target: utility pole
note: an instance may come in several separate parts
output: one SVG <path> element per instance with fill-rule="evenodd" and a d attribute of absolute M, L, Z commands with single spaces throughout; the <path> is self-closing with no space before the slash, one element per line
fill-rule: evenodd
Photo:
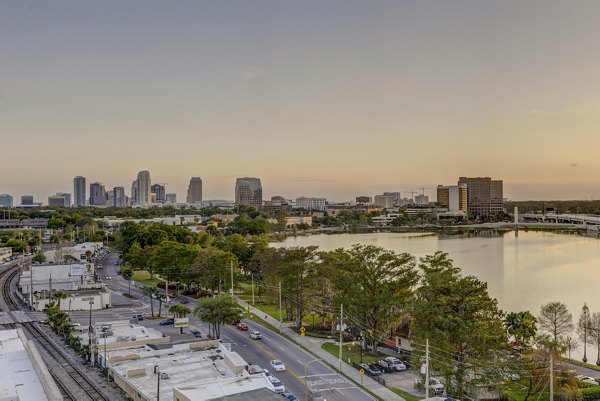
<path fill-rule="evenodd" d="M 343 338 L 343 304 L 341 304 L 340 317 L 339 338 L 339 372 L 342 372 L 342 358 Z"/>
<path fill-rule="evenodd" d="M 29 263 L 30 271 L 30 291 L 29 295 L 30 301 L 30 307 L 32 311 L 34 310 L 33 301 L 33 265 L 30 261 Z"/>
<path fill-rule="evenodd" d="M 231 283 L 231 288 L 230 290 L 231 296 L 233 299 L 234 293 L 234 285 L 233 268 L 233 263 L 234 262 L 230 261 L 230 265 Z"/>
<path fill-rule="evenodd" d="M 278 285 L 279 293 L 279 324 L 280 322 L 279 329 L 281 333 L 282 327 L 282 307 L 281 288 L 281 283 L 280 281 Z"/>
<path fill-rule="evenodd" d="M 255 303 L 254 288 L 254 284 L 253 273 L 251 274 L 252 288 L 252 304 L 254 307 Z"/>
<path fill-rule="evenodd" d="M 427 337 L 426 342 L 426 374 L 425 383 L 426 399 L 429 399 L 429 389 L 430 371 L 429 366 L 430 368 L 429 353 L 429 342 Z"/>
<path fill-rule="evenodd" d="M 52 298 L 52 277 L 50 272 L 49 281 L 49 302 L 51 302 Z"/>
<path fill-rule="evenodd" d="M 550 387 L 549 392 L 550 390 L 549 400 L 552 401 L 554 400 L 554 377 L 553 373 L 554 367 L 553 359 L 553 355 L 551 353 L 550 360 Z"/>

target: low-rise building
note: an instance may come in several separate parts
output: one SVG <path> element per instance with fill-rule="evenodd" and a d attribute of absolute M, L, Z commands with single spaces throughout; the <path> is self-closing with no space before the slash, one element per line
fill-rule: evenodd
<path fill-rule="evenodd" d="M 22 329 L 14 330 L 0 330 L 0 365 L 2 369 L 2 375 L 0 375 L 0 400 L 7 400 L 63 401 L 62 396 L 40 355 L 33 341 L 27 339 Z"/>
<path fill-rule="evenodd" d="M 309 225 L 307 226 L 312 226 L 312 216 L 295 216 L 291 217 L 285 217 L 286 228 L 292 228 L 299 225 L 304 224 Z"/>
<path fill-rule="evenodd" d="M 323 211 L 326 209 L 327 203 L 326 198 L 302 197 L 298 197 L 300 198 L 296 198 L 294 209 L 304 209 L 310 211 L 316 210 Z"/>
<path fill-rule="evenodd" d="M 394 199 L 392 195 L 388 195 L 384 194 L 385 195 L 376 195 L 374 198 L 374 204 L 378 207 L 386 209 L 389 209 L 394 207 L 394 203 L 393 201 Z"/>
<path fill-rule="evenodd" d="M 113 378 L 115 383 L 134 401 L 170 401 L 174 400 L 197 401 L 215 399 L 225 396 L 249 392 L 262 389 L 275 390 L 264 373 L 250 374 L 247 369 L 249 364 L 238 354 L 229 350 L 217 340 L 204 340 L 195 342 L 180 344 L 145 345 L 135 347 L 106 350 L 106 359 L 108 363 L 109 376 Z M 160 379 L 160 395 L 157 390 Z M 99 348 L 99 354 L 104 352 Z"/>
<path fill-rule="evenodd" d="M 401 215 L 398 213 L 388 213 L 387 215 L 383 215 L 377 216 L 372 218 L 372 225 L 381 227 L 385 227 L 391 224 L 393 220 L 399 217 Z"/>

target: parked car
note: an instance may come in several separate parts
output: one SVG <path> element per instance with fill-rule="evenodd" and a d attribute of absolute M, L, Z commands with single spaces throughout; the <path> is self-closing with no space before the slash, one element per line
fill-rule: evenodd
<path fill-rule="evenodd" d="M 286 390 L 282 395 L 284 397 L 289 401 L 299 401 L 299 399 L 292 393 Z"/>
<path fill-rule="evenodd" d="M 237 324 L 237 328 L 242 331 L 247 331 L 249 328 L 247 324 L 241 322 Z"/>
<path fill-rule="evenodd" d="M 382 372 L 377 368 L 373 368 L 371 365 L 364 363 L 359 365 L 365 372 L 368 376 L 376 376 L 381 375 Z"/>
<path fill-rule="evenodd" d="M 268 377 L 272 377 L 272 373 L 269 370 L 265 369 L 263 371 L 266 376 Z"/>
<path fill-rule="evenodd" d="M 382 360 L 375 362 L 375 364 L 379 370 L 380 369 L 383 372 L 387 373 L 388 372 L 395 370 L 392 366 L 390 366 L 386 360 Z"/>
<path fill-rule="evenodd" d="M 172 318 L 168 318 L 163 320 L 159 323 L 161 326 L 171 325 L 174 325 L 174 319 Z"/>
<path fill-rule="evenodd" d="M 259 331 L 255 331 L 255 330 L 250 332 L 250 336 L 251 338 L 256 340 L 258 339 L 262 339 L 262 335 Z"/>
<path fill-rule="evenodd" d="M 398 359 L 394 357 L 386 357 L 385 360 L 389 366 L 390 370 L 399 371 L 404 371 L 408 368 L 407 367 L 403 362 Z"/>
<path fill-rule="evenodd" d="M 280 360 L 276 360 L 278 359 L 274 360 L 271 360 L 270 362 L 270 366 L 277 372 L 286 370 L 285 364 Z"/>
<path fill-rule="evenodd" d="M 269 379 L 274 388 L 274 390 L 275 392 L 280 394 L 285 392 L 285 388 L 282 382 L 275 377 L 274 376 L 270 376 Z"/>
<path fill-rule="evenodd" d="M 190 333 L 194 335 L 197 338 L 201 338 L 202 336 L 202 334 L 200 330 L 196 328 L 194 328 L 190 330 Z"/>
<path fill-rule="evenodd" d="M 438 379 L 434 378 L 430 378 L 429 385 L 430 389 L 432 389 L 436 395 L 442 395 L 444 391 L 445 388 L 443 384 Z M 419 388 L 423 386 L 423 380 L 420 376 L 415 379 L 415 388 Z"/>
<path fill-rule="evenodd" d="M 142 314 L 134 314 L 133 317 L 134 321 L 135 319 L 139 321 L 140 321 L 144 320 L 144 318 Z"/>

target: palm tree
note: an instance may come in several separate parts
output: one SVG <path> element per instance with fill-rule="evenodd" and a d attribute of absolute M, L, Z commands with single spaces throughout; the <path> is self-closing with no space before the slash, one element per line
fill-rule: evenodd
<path fill-rule="evenodd" d="M 131 296 L 131 280 L 133 276 L 133 271 L 130 269 L 125 269 L 127 270 L 123 270 L 122 275 L 123 278 L 129 282 L 129 296 Z"/>
<path fill-rule="evenodd" d="M 63 291 L 57 291 L 53 294 L 53 298 L 57 300 L 57 307 L 59 311 L 61 308 L 61 300 L 67 298 L 67 294 Z"/>
<path fill-rule="evenodd" d="M 145 287 L 143 291 L 144 295 L 145 295 L 149 296 L 150 300 L 151 308 L 151 316 L 154 317 L 153 304 L 153 295 L 157 294 L 156 293 L 156 287 Z"/>
<path fill-rule="evenodd" d="M 179 304 L 174 304 L 176 305 L 171 306 L 169 310 L 174 316 L 174 318 L 184 318 L 188 316 L 191 312 L 191 309 L 183 305 Z M 183 334 L 183 327 L 180 327 L 180 334 Z"/>

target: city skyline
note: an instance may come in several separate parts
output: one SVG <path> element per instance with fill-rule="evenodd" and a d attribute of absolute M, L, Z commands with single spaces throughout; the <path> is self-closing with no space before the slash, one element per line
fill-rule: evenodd
<path fill-rule="evenodd" d="M 206 198 L 233 198 L 232 181 L 241 176 L 262 177 L 266 197 L 280 194 L 322 196 L 335 200 L 353 199 L 359 192 L 372 194 L 454 184 L 457 176 L 491 176 L 504 180 L 508 199 L 600 199 L 600 186 L 596 176 L 600 163 L 596 157 L 600 83 L 596 79 L 600 56 L 592 50 L 600 31 L 596 17 L 600 12 L 600 3 L 583 1 L 575 9 L 570 2 L 510 1 L 491 3 L 462 0 L 434 5 L 424 2 L 303 2 L 285 5 L 275 1 L 225 2 L 186 2 L 177 7 L 158 2 L 78 4 L 66 1 L 0 4 L 0 35 L 11 39 L 0 43 L 3 58 L 0 74 L 8 78 L 0 84 L 0 130 L 5 141 L 17 141 L 26 152 L 27 160 L 11 146 L 0 146 L 1 193 L 32 194 L 39 200 L 57 192 L 73 192 L 68 182 L 76 173 L 106 185 L 130 187 L 130 180 L 142 167 L 152 172 L 156 182 L 170 182 L 166 190 L 184 197 L 190 174 L 203 176 Z"/>

